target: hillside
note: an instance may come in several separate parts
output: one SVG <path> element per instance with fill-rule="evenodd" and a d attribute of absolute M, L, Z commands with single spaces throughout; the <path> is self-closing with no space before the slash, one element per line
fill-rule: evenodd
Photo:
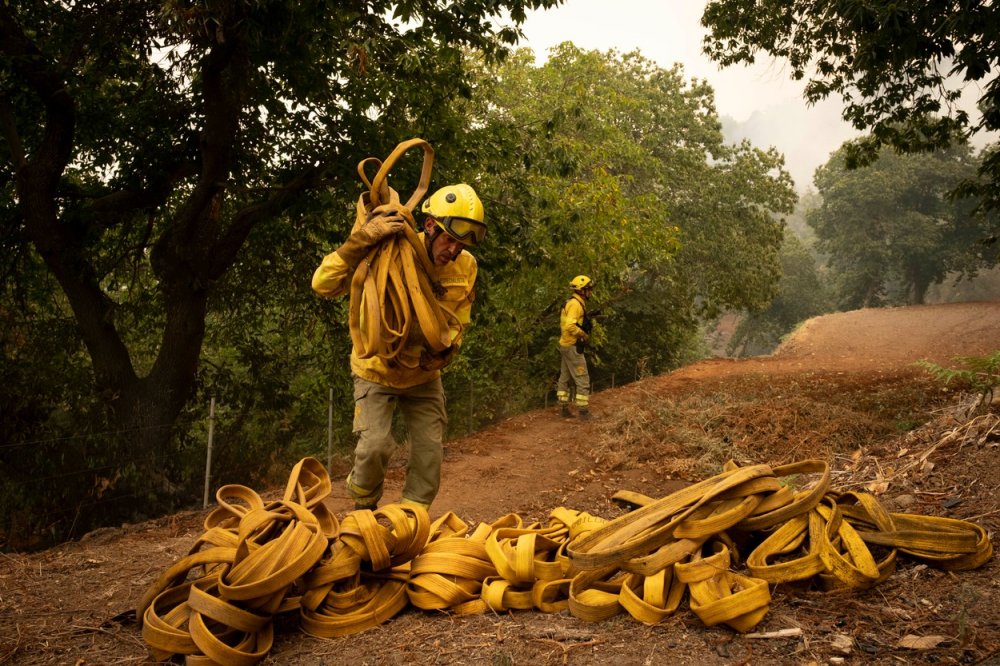
<path fill-rule="evenodd" d="M 839 313 L 809 320 L 771 356 L 742 360 L 712 359 L 593 396 L 594 421 L 583 423 L 561 419 L 553 408 L 517 415 L 474 435 L 447 443 L 442 489 L 431 516 L 453 511 L 470 524 L 493 521 L 510 512 L 529 521 L 545 521 L 550 510 L 561 505 L 613 519 L 624 511 L 610 497 L 623 488 L 658 498 L 718 472 L 724 462 L 780 464 L 818 457 L 831 463 L 839 486 L 870 490 L 891 510 L 972 520 L 995 535 L 1000 524 L 1000 483 L 995 471 L 1000 430 L 997 404 L 986 416 L 970 417 L 971 396 L 936 384 L 912 362 L 923 357 L 947 365 L 954 357 L 982 355 L 1000 349 L 1000 301 Z M 597 623 L 586 623 L 566 613 L 517 612 L 464 617 L 409 609 L 377 628 L 344 639 L 322 640 L 303 635 L 292 618 L 278 622 L 275 644 L 264 663 L 273 665 L 337 663 L 576 664 L 1000 663 L 1000 567 L 995 558 L 977 570 L 947 573 L 901 557 L 897 572 L 868 592 L 842 592 L 778 586 L 758 633 L 798 628 L 802 634 L 787 638 L 748 638 L 723 627 L 706 628 L 685 605 L 660 624 L 646 627 L 625 614 Z M 119 529 L 99 530 L 78 541 L 33 554 L 0 556 L 0 664 L 120 664 L 142 662 L 147 652 L 130 610 L 153 580 L 194 545 L 207 512 L 196 511 Z M 351 506 L 338 480 L 346 472 L 347 461 L 336 462 L 330 508 L 341 517 Z M 388 477 L 386 501 L 398 500 L 406 452 L 401 448 Z M 908 635 L 931 639 L 922 650 L 899 645 Z"/>

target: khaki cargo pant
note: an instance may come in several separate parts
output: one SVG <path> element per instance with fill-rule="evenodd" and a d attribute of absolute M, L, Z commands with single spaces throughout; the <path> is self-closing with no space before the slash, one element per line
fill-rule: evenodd
<path fill-rule="evenodd" d="M 383 494 L 383 483 L 389 460 L 397 444 L 391 433 L 393 412 L 398 404 L 408 433 L 410 449 L 405 483 L 402 493 L 403 501 L 429 507 L 438 492 L 440 484 L 440 469 L 443 456 L 442 442 L 447 422 L 444 389 L 440 378 L 403 390 L 371 382 L 354 376 L 355 411 L 353 429 L 359 436 L 355 449 L 354 466 L 347 480 L 347 489 L 359 506 L 374 506 Z"/>
<path fill-rule="evenodd" d="M 585 355 L 577 351 L 574 344 L 567 346 L 559 346 L 561 361 L 560 373 L 557 385 L 557 400 L 564 405 L 569 401 L 569 385 L 571 381 L 575 383 L 576 391 L 576 403 L 578 407 L 585 409 L 589 406 L 590 377 Z"/>

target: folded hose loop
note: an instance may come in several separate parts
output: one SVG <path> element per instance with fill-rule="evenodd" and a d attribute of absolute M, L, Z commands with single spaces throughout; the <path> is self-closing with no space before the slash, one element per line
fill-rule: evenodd
<path fill-rule="evenodd" d="M 408 603 L 406 591 L 406 581 L 408 577 L 408 567 L 398 567 L 375 573 L 362 572 L 359 577 L 359 583 L 343 592 L 331 591 L 316 610 L 302 609 L 300 616 L 301 629 L 306 633 L 321 638 L 332 638 L 350 635 L 381 625 L 403 610 Z"/>
<path fill-rule="evenodd" d="M 265 503 L 255 491 L 236 485 L 221 486 L 216 495 L 220 505 L 205 518 L 206 531 L 189 554 L 174 564 L 145 592 L 137 607 L 137 615 L 142 618 L 143 636 L 154 658 L 165 661 L 175 654 L 183 654 L 189 663 L 255 664 L 264 659 L 273 644 L 273 616 L 299 606 L 303 583 L 327 551 L 330 533 L 337 532 L 336 519 L 322 503 L 332 487 L 326 469 L 314 459 L 305 458 L 293 468 L 283 499 Z"/>
<path fill-rule="evenodd" d="M 374 511 L 366 510 L 356 510 L 348 513 L 341 524 L 339 538 L 358 554 L 363 561 L 369 563 L 372 571 L 376 572 L 393 567 L 397 567 L 412 560 L 425 546 L 430 532 L 430 521 L 426 511 L 422 506 L 394 504 Z"/>
<path fill-rule="evenodd" d="M 598 569 L 611 565 L 626 565 L 629 560 L 646 556 L 673 540 L 673 529 L 698 508 L 716 496 L 755 478 L 772 475 L 771 468 L 765 464 L 732 469 L 678 491 L 621 516 L 594 530 L 569 546 L 567 550 L 571 563 L 582 570 Z M 647 574 L 652 572 L 633 568 L 629 570 Z"/>
<path fill-rule="evenodd" d="M 330 543 L 327 553 L 306 577 L 303 583 L 305 590 L 299 603 L 305 610 L 315 611 L 336 586 L 349 589 L 358 585 L 360 580 L 361 556 L 341 540 L 336 539 Z"/>
<path fill-rule="evenodd" d="M 831 480 L 831 471 L 828 463 L 820 460 L 807 460 L 773 468 L 773 476 L 778 479 L 805 474 L 820 474 L 820 478 L 815 483 L 811 489 L 794 493 L 789 502 L 765 512 L 750 516 L 739 523 L 736 528 L 743 531 L 755 531 L 767 529 L 784 522 L 798 515 L 806 513 L 818 505 L 829 489 Z M 784 492 L 782 497 L 788 497 Z M 763 503 L 767 504 L 766 497 Z"/>
<path fill-rule="evenodd" d="M 428 190 L 433 165 L 433 149 L 425 140 L 417 138 L 400 143 L 384 161 L 369 157 L 358 164 L 358 173 L 368 190 L 359 197 L 356 207 L 355 231 L 372 219 L 380 216 L 405 222 L 403 232 L 386 238 L 371 250 L 355 271 L 350 283 L 349 326 L 355 353 L 362 359 L 376 357 L 416 368 L 420 359 L 403 359 L 402 353 L 415 335 L 434 353 L 439 353 L 450 347 L 452 340 L 451 327 L 461 328 L 461 324 L 439 304 L 437 298 L 444 294 L 444 290 L 434 277 L 435 268 L 418 234 L 419 229 L 412 212 Z M 388 185 L 389 173 L 399 159 L 412 148 L 421 148 L 424 154 L 418 185 L 405 203 L 401 202 L 399 194 Z M 377 164 L 377 173 L 369 182 L 366 167 Z"/>
<path fill-rule="evenodd" d="M 897 547 L 901 552 L 945 570 L 954 571 L 973 569 L 985 563 L 992 557 L 993 547 L 988 535 L 982 527 L 964 520 L 902 513 L 891 513 L 897 531 L 889 534 L 865 532 L 861 536 L 868 542 Z"/>
<path fill-rule="evenodd" d="M 777 528 L 747 556 L 746 565 L 753 576 L 773 584 L 806 580 L 826 570 L 826 566 L 820 555 L 820 541 L 814 535 L 825 526 L 818 513 L 813 510 L 807 514 L 795 516 Z"/>
<path fill-rule="evenodd" d="M 715 535 L 724 531 L 735 525 L 748 516 L 754 511 L 761 501 L 761 496 L 754 494 L 749 494 L 743 497 L 737 497 L 715 503 L 703 518 L 690 518 L 679 523 L 674 531 L 674 537 L 696 539 Z"/>
<path fill-rule="evenodd" d="M 418 138 L 414 138 L 399 143 L 380 166 L 370 185 L 371 199 L 372 206 L 376 208 L 384 202 L 384 193 L 389 189 L 387 181 L 390 170 L 401 157 L 412 148 L 418 147 L 423 150 L 423 160 L 418 184 L 411 196 L 405 204 L 405 209 L 412 210 L 421 201 L 428 190 L 431 178 L 434 153 L 432 146 L 425 140 Z M 359 171 L 363 174 L 363 166 L 365 161 L 359 164 Z"/>
<path fill-rule="evenodd" d="M 378 190 L 373 190 L 372 181 L 367 174 L 369 165 L 373 165 L 376 173 L 382 168 L 382 160 L 376 157 L 369 157 L 360 161 L 357 166 L 357 171 L 360 179 L 367 189 L 358 200 L 359 210 L 366 211 L 371 210 L 391 200 L 393 191 L 389 187 L 387 179 L 383 178 L 380 182 Z M 364 217 L 357 217 L 355 226 L 352 230 L 357 230 L 360 221 Z"/>
<path fill-rule="evenodd" d="M 621 606 L 635 619 L 647 625 L 656 624 L 676 612 L 684 596 L 686 584 L 675 575 L 675 564 L 648 576 L 634 573 L 627 574 L 620 589 L 619 600 Z"/>
<path fill-rule="evenodd" d="M 406 593 L 411 604 L 425 610 L 440 610 L 451 609 L 461 614 L 481 613 L 487 609 L 481 598 L 482 583 L 485 579 L 498 577 L 498 573 L 487 552 L 485 544 L 488 533 L 481 529 L 469 535 L 467 524 L 450 511 L 431 525 L 429 541 L 421 553 L 413 559 Z"/>
<path fill-rule="evenodd" d="M 332 483 L 325 467 L 317 458 L 307 457 L 301 460 L 293 467 L 283 495 L 283 500 L 298 503 L 310 511 L 317 520 L 323 533 L 330 538 L 335 537 L 339 529 L 339 521 L 323 500 L 332 493 Z"/>
<path fill-rule="evenodd" d="M 428 544 L 438 540 L 450 537 L 466 537 L 469 533 L 469 525 L 456 514 L 453 512 L 449 511 L 433 521 L 430 526 L 429 531 Z"/>
<path fill-rule="evenodd" d="M 492 577 L 484 580 L 482 584 L 481 597 L 487 609 L 496 612 L 515 610 L 526 610 L 534 608 L 533 586 L 518 585 L 502 577 Z"/>
<path fill-rule="evenodd" d="M 770 592 L 766 581 L 739 575 L 730 570 L 731 557 L 729 547 L 721 541 L 711 541 L 711 555 L 705 556 L 700 548 L 686 563 L 677 563 L 674 567 L 677 578 L 688 586 L 691 610 L 708 626 L 724 623 L 739 632 L 746 632 L 756 626 L 768 611 L 770 600 Z"/>
<path fill-rule="evenodd" d="M 425 508 L 415 505 L 392 504 L 376 510 L 355 510 L 345 516 L 338 536 L 330 546 L 330 557 L 324 561 L 324 578 L 306 580 L 317 588 L 303 596 L 300 617 L 303 630 L 312 635 L 324 638 L 346 636 L 380 625 L 401 611 L 409 602 L 407 588 L 413 560 L 427 545 L 431 535 L 431 523 Z M 320 600 L 317 591 L 326 591 Z M 441 530 L 443 523 L 437 523 L 436 528 Z"/>
<path fill-rule="evenodd" d="M 203 523 L 206 530 L 217 528 L 229 529 L 238 526 L 241 519 L 250 511 L 264 508 L 264 501 L 256 492 L 245 486 L 234 484 L 230 484 L 219 487 L 215 495 L 218 506 L 210 512 Z"/>
<path fill-rule="evenodd" d="M 830 496 L 834 498 L 844 519 L 854 528 L 867 545 L 879 545 L 876 540 L 869 540 L 865 538 L 866 531 L 874 530 L 879 533 L 890 534 L 896 531 L 895 523 L 890 514 L 873 495 L 863 492 L 850 491 L 841 493 L 830 492 Z M 898 554 L 898 549 L 886 544 L 884 556 L 875 562 L 880 575 L 870 585 L 878 584 L 887 578 L 895 571 Z M 819 579 L 824 588 L 829 589 L 843 586 L 843 582 L 827 573 L 821 573 Z"/>
<path fill-rule="evenodd" d="M 137 606 L 137 617 L 144 618 L 154 604 L 176 606 L 176 601 L 170 602 L 177 595 L 172 591 L 185 585 L 185 581 L 193 571 L 203 570 L 209 565 L 225 565 L 231 562 L 236 552 L 236 548 L 214 547 L 192 553 L 180 559 L 166 570 L 146 591 Z M 213 581 L 218 579 L 219 567 L 214 567 L 214 573 L 201 576 L 199 580 L 211 579 Z M 186 593 L 179 601 L 186 599 Z"/>
<path fill-rule="evenodd" d="M 881 575 L 873 556 L 860 536 L 850 523 L 842 519 L 840 508 L 832 497 L 825 498 L 815 509 L 826 522 L 825 528 L 819 532 L 820 546 L 820 556 L 826 566 L 827 571 L 839 579 L 849 588 L 864 589 L 875 583 Z"/>
<path fill-rule="evenodd" d="M 539 580 L 532 586 L 532 600 L 533 606 L 542 612 L 549 613 L 556 613 L 569 608 L 569 590 L 572 579 L 568 578 L 549 580 Z"/>
<path fill-rule="evenodd" d="M 588 570 L 576 575 L 571 581 L 569 588 L 568 608 L 573 616 L 586 621 L 595 622 L 602 621 L 620 613 L 623 609 L 620 602 L 620 594 L 624 576 L 617 566 L 612 565 L 601 568 Z"/>
<path fill-rule="evenodd" d="M 149 649 L 150 655 L 157 662 L 165 661 L 175 654 L 187 656 L 200 654 L 200 650 L 187 627 L 192 612 L 187 603 L 191 588 L 195 585 L 212 586 L 215 579 L 201 579 L 196 581 L 188 582 L 166 590 L 152 599 L 142 615 L 142 636 Z"/>
<path fill-rule="evenodd" d="M 532 583 L 536 580 L 556 580 L 564 577 L 565 571 L 563 565 L 554 559 L 565 539 L 561 540 L 549 538 L 544 529 L 508 529 L 494 530 L 485 543 L 487 553 L 495 566 L 500 576 L 514 584 Z"/>

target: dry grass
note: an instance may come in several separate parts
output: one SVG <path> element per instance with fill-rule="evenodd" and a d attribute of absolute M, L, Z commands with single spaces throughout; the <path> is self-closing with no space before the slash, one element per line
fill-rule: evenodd
<path fill-rule="evenodd" d="M 877 374 L 860 382 L 857 376 L 808 375 L 791 382 L 776 383 L 765 375 L 749 375 L 720 381 L 716 386 L 663 401 L 635 403 L 615 412 L 601 424 L 599 439 L 594 447 L 596 465 L 604 470 L 627 469 L 654 464 L 659 472 L 690 480 L 715 474 L 727 460 L 781 464 L 806 458 L 832 458 L 866 448 L 907 430 L 923 420 L 931 408 L 953 398 L 910 371 L 898 373 Z"/>

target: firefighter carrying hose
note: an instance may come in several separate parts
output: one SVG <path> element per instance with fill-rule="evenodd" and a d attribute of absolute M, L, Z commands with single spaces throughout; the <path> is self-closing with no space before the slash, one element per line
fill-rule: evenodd
<path fill-rule="evenodd" d="M 561 334 L 558 345 L 561 360 L 560 373 L 557 385 L 557 397 L 560 407 L 560 412 L 563 417 L 573 417 L 569 405 L 569 388 L 571 380 L 575 385 L 577 413 L 582 420 L 590 420 L 589 405 L 590 381 L 584 347 L 589 337 L 589 323 L 587 319 L 586 304 L 592 293 L 594 285 L 593 279 L 585 275 L 579 275 L 571 280 L 570 287 L 573 293 L 562 309 L 560 317 Z"/>
<path fill-rule="evenodd" d="M 464 183 L 441 187 L 423 202 L 417 217 L 423 216 L 423 231 L 418 235 L 434 267 L 434 278 L 444 289 L 435 299 L 449 314 L 451 346 L 436 353 L 418 336 L 410 340 L 397 362 L 374 356 L 362 358 L 355 343 L 351 356 L 355 403 L 354 430 L 358 435 L 353 468 L 346 480 L 348 491 L 355 501 L 355 509 L 375 509 L 383 493 L 383 482 L 390 457 L 396 446 L 391 430 L 394 409 L 398 406 L 409 434 L 410 454 L 401 501 L 428 508 L 438 492 L 443 451 L 442 443 L 447 421 L 441 369 L 450 363 L 462 342 L 464 328 L 469 324 L 477 272 L 477 261 L 464 247 L 482 242 L 486 233 L 483 205 L 472 187 Z M 403 220 L 375 217 L 352 233 L 337 250 L 327 255 L 313 275 L 312 287 L 319 295 L 334 298 L 348 292 L 354 272 L 372 248 L 388 238 L 403 231 Z"/>

